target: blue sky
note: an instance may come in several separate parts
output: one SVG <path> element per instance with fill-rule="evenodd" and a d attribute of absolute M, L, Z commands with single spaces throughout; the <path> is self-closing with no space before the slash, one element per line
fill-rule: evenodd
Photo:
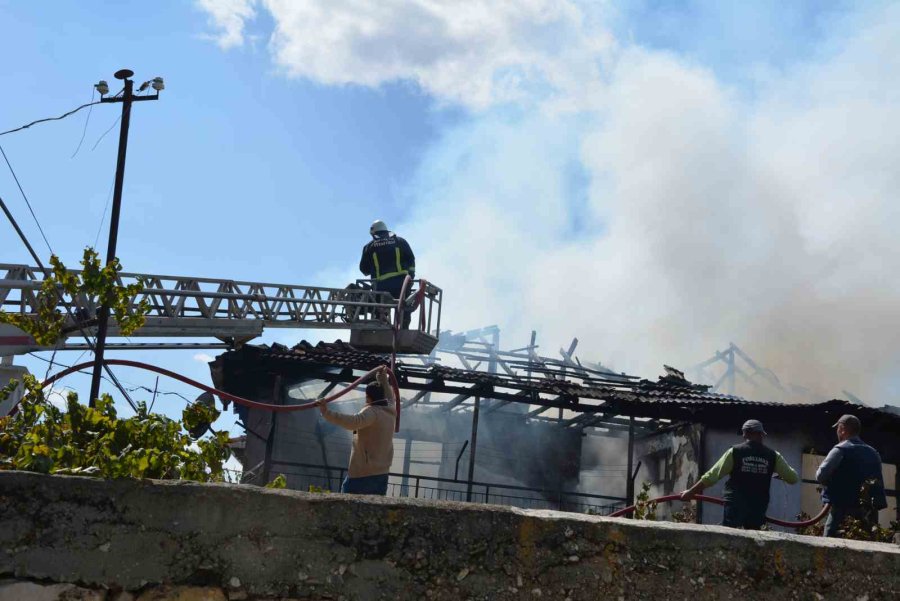
<path fill-rule="evenodd" d="M 810 2 L 632 2 L 605 6 L 535 0 L 473 20 L 472 31 L 452 33 L 455 14 L 406 12 L 414 3 L 389 3 L 391 10 L 363 14 L 354 31 L 331 27 L 341 14 L 358 17 L 344 2 L 280 4 L 241 0 L 222 0 L 223 13 L 248 5 L 256 14 L 242 22 L 241 43 L 223 45 L 207 2 L 54 3 L 52 12 L 42 3 L 0 0 L 0 53 L 8 58 L 0 75 L 0 130 L 63 112 L 90 99 L 92 84 L 123 67 L 134 69 L 137 81 L 163 75 L 167 88 L 159 101 L 134 106 L 118 253 L 128 271 L 341 286 L 354 270 L 370 222 L 377 217 L 398 225 L 425 259 L 428 272 L 449 286 L 451 329 L 500 323 L 516 337 L 536 326 L 546 333 L 549 350 L 586 329 L 598 343 L 582 343 L 593 358 L 643 372 L 673 354 L 689 364 L 736 339 L 801 379 L 819 377 L 816 366 L 838 364 L 831 355 L 796 362 L 797 349 L 821 328 L 814 322 L 776 350 L 747 325 L 761 317 L 749 309 L 733 309 L 752 293 L 724 295 L 708 326 L 684 306 L 707 306 L 668 271 L 638 285 L 619 258 L 640 261 L 658 251 L 651 245 L 607 246 L 639 230 L 667 239 L 648 218 L 679 205 L 683 214 L 716 215 L 724 188 L 685 190 L 698 205 L 680 204 L 676 181 L 634 223 L 626 201 L 635 171 L 620 162 L 630 149 L 613 144 L 620 123 L 646 124 L 683 102 L 687 116 L 709 108 L 710 120 L 660 119 L 662 130 L 643 133 L 650 141 L 678 135 L 677 147 L 723 145 L 736 164 L 710 181 L 736 182 L 768 166 L 762 158 L 793 146 L 772 134 L 817 118 L 828 132 L 828 110 L 850 110 L 825 102 L 861 86 L 848 74 L 882 86 L 863 46 L 890 5 Z M 83 145 L 73 159 L 87 113 L 0 138 L 56 253 L 74 266 L 84 246 L 94 242 L 115 169 L 117 127 L 92 151 L 96 139 L 116 120 L 118 106 L 94 106 Z M 789 195 L 770 204 L 803 220 L 796 232 L 772 242 L 773 247 L 799 236 L 798 248 L 840 248 L 844 235 L 808 211 L 806 200 Z M 527 252 L 558 267 L 574 255 L 599 258 L 543 286 L 520 258 Z M 8 172 L 0 169 L 0 192 L 44 257 L 48 254 Z M 788 295 L 763 311 L 765 316 L 820 313 L 824 322 L 835 322 L 827 292 L 810 308 Z M 145 358 L 207 382 L 208 370 L 188 352 L 140 353 Z M 571 318 L 590 305 L 611 313 L 628 310 L 635 336 L 599 328 L 590 316 Z M 761 251 L 723 263 L 756 274 L 755 291 L 772 272 L 773 253 Z M 0 224 L 0 262 L 31 262 L 7 225 Z M 762 225 L 738 240 L 757 240 L 759 230 L 787 219 L 756 207 L 747 223 Z M 872 375 L 878 394 L 898 394 L 896 373 L 882 370 Z M 574 299 L 565 323 L 546 309 L 557 301 L 548 289 Z M 786 276 L 780 290 L 803 288 L 805 263 Z M 658 333 L 664 321 L 692 324 L 691 334 Z M 122 379 L 152 387 L 151 376 L 123 371 Z M 652 301 L 632 302 L 648 287 L 661 291 Z M 799 181 L 798 171 L 784 172 L 785 181 L 778 193 Z M 494 300 L 466 307 L 469 293 Z M 76 376 L 67 383 L 82 392 L 88 378 Z M 669 79 L 661 94 L 641 86 Z M 695 256 L 670 252 L 667 257 L 691 264 Z M 819 113 L 788 113 L 800 105 L 818 107 Z M 491 248 L 491 253 L 465 253 L 458 246 Z M 458 10 L 478 16 L 479 1 Z M 312 337 L 314 333 L 293 332 L 278 339 Z M 482 213 L 485 231 L 468 219 Z M 541 20 L 542 11 L 556 15 L 550 26 Z M 602 292 L 572 285 L 585 280 Z M 38 369 L 41 363 L 26 357 L 22 363 Z M 871 223 L 884 223 L 875 207 Z M 166 389 L 194 392 L 169 382 Z"/>
<path fill-rule="evenodd" d="M 337 89 L 275 76 L 264 50 L 224 53 L 202 36 L 207 30 L 205 17 L 188 3 L 161 3 L 148 11 L 146 3 L 60 3 L 52 13 L 35 2 L 0 3 L 0 53 L 19 58 L 6 63 L 2 76 L 4 89 L 11 90 L 0 101 L 4 129 L 63 112 L 89 100 L 93 83 L 102 78 L 114 86 L 112 73 L 122 67 L 134 69 L 138 82 L 161 74 L 168 85 L 159 102 L 135 105 L 131 124 L 118 254 L 129 271 L 341 286 L 344 281 L 315 281 L 321 270 L 354 268 L 370 222 L 377 217 L 394 223 L 408 211 L 397 194 L 416 167 L 416 155 L 447 126 L 460 118 L 457 110 L 436 111 L 427 97 L 403 82 L 376 90 L 356 87 Z M 119 115 L 119 105 L 101 105 L 93 108 L 83 145 L 76 158 L 70 158 L 81 136 L 87 112 L 0 139 L 55 251 L 68 264 L 75 266 L 84 246 L 93 244 L 109 194 L 115 167 L 118 125 L 91 151 L 91 147 Z M 0 192 L 45 260 L 48 253 L 8 171 L 0 173 Z M 187 353 L 152 354 L 148 357 L 208 381 L 208 371 Z M 0 262 L 32 263 L 7 223 L 1 226 Z M 122 379 L 152 385 L 153 378 L 131 372 Z M 108 214 L 98 246 L 105 255 Z M 75 377 L 67 383 L 78 389 L 89 379 Z M 40 362 L 24 358 L 22 362 L 43 372 Z"/>

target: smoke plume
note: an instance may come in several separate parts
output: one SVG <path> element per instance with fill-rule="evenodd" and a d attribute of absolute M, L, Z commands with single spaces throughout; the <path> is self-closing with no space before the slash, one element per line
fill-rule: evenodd
<path fill-rule="evenodd" d="M 421 26 L 404 38 L 406 16 L 395 3 L 359 13 L 346 1 L 333 11 L 308 1 L 302 11 L 274 1 L 253 3 L 268 10 L 277 24 L 270 44 L 274 62 L 288 75 L 329 84 L 380 85 L 383 81 L 412 80 L 439 102 L 469 107 L 470 119 L 444 134 L 422 158 L 417 177 L 403 191 L 410 213 L 396 228 L 417 250 L 419 272 L 446 289 L 445 326 L 458 330 L 499 323 L 507 346 L 525 346 L 531 329 L 538 329 L 544 355 L 577 335 L 580 356 L 648 377 L 659 374 L 663 362 L 686 368 L 734 342 L 783 378 L 836 398 L 845 389 L 876 405 L 898 401 L 900 344 L 900 208 L 900 6 L 874 7 L 836 21 L 807 59 L 725 80 L 716 72 L 686 57 L 615 40 L 580 3 L 528 1 L 526 10 L 488 10 L 486 3 L 470 0 L 452 10 L 437 3 L 414 3 Z M 214 16 L 233 45 L 247 17 Z M 574 42 L 564 48 L 553 42 L 562 31 Z"/>

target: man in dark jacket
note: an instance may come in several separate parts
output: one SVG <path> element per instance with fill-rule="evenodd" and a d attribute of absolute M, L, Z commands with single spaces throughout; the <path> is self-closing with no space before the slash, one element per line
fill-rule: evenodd
<path fill-rule="evenodd" d="M 725 486 L 725 505 L 722 525 L 731 527 L 758 530 L 764 523 L 769 500 L 771 478 L 774 472 L 789 485 L 799 481 L 799 476 L 778 452 L 765 446 L 762 441 L 766 433 L 762 423 L 757 420 L 747 420 L 741 428 L 745 442 L 728 449 L 711 469 L 692 487 L 681 494 L 682 501 L 689 501 L 705 488 L 713 485 L 725 475 L 731 475 Z"/>
<path fill-rule="evenodd" d="M 827 518 L 823 534 L 827 537 L 836 537 L 842 523 L 846 517 L 851 516 L 862 521 L 865 527 L 872 528 L 878 521 L 878 511 L 887 507 L 880 456 L 876 450 L 860 440 L 861 422 L 856 416 L 847 414 L 840 417 L 834 425 L 839 442 L 831 450 L 816 472 L 816 480 L 824 486 L 822 497 L 824 503 L 831 503 L 831 510 Z M 860 499 L 861 490 L 865 481 L 875 481 L 868 488 L 868 499 Z"/>
<path fill-rule="evenodd" d="M 374 281 L 373 288 L 378 291 L 388 292 L 396 301 L 400 298 L 403 281 L 408 274 L 415 279 L 415 257 L 412 250 L 406 240 L 389 231 L 385 223 L 377 219 L 370 228 L 370 233 L 373 239 L 363 249 L 359 267 L 360 271 Z M 408 313 L 404 319 L 404 328 L 410 323 Z"/>

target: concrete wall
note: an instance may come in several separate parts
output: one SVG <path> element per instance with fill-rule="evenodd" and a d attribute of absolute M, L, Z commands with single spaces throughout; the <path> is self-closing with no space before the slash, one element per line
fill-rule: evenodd
<path fill-rule="evenodd" d="M 279 491 L 243 486 L 124 480 L 111 481 L 5 472 L 0 473 L 0 600 L 81 598 L 101 601 L 179 599 L 257 599 L 270 598 L 351 600 L 362 599 L 500 600 L 675 599 L 895 599 L 900 586 L 900 548 L 891 545 L 819 539 L 772 532 L 745 532 L 713 526 L 681 525 L 474 505 Z"/>

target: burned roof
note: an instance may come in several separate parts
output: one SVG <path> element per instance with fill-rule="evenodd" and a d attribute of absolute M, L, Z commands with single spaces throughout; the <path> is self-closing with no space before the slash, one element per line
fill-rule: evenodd
<path fill-rule="evenodd" d="M 542 369 L 538 362 L 530 374 L 527 365 L 507 366 L 495 373 L 447 366 L 427 356 L 405 356 L 396 362 L 396 373 L 402 390 L 483 397 L 584 413 L 599 413 L 647 418 L 725 424 L 749 418 L 814 421 L 825 428 L 842 413 L 855 413 L 866 424 L 874 424 L 900 434 L 900 415 L 840 400 L 834 400 L 813 404 L 796 404 L 750 400 L 736 396 L 709 392 L 708 386 L 691 383 L 678 371 L 670 369 L 656 381 L 592 370 L 578 366 L 559 369 Z M 212 367 L 214 379 L 222 383 L 220 387 L 233 392 L 251 394 L 252 374 L 277 376 L 296 381 L 322 380 L 332 382 L 350 382 L 364 372 L 389 363 L 388 356 L 357 349 L 342 341 L 314 344 L 305 341 L 291 348 L 282 345 L 264 346 L 246 345 L 240 349 L 221 354 Z"/>

